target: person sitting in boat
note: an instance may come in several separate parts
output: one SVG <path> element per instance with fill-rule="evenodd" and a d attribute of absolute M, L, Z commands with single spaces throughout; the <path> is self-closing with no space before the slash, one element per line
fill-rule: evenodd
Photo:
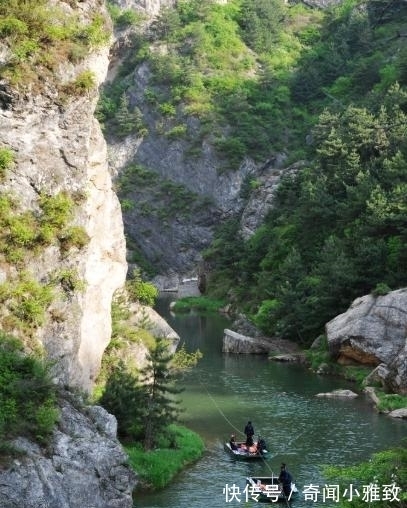
<path fill-rule="evenodd" d="M 261 480 L 257 480 L 256 488 L 263 491 L 266 490 L 266 485 L 261 482 Z"/>
<path fill-rule="evenodd" d="M 291 493 L 291 489 L 292 477 L 288 470 L 286 469 L 286 465 L 287 464 L 283 463 L 281 465 L 281 469 L 280 474 L 278 480 L 282 485 L 283 490 L 285 497 L 289 497 Z"/>
<path fill-rule="evenodd" d="M 257 445 L 257 449 L 260 454 L 262 454 L 267 451 L 267 448 L 265 440 L 260 436 L 258 438 Z"/>
<path fill-rule="evenodd" d="M 229 443 L 232 450 L 238 450 L 238 445 L 236 443 L 235 436 L 233 433 L 230 438 L 230 439 Z"/>
<path fill-rule="evenodd" d="M 246 446 L 250 447 L 253 446 L 253 437 L 255 433 L 254 430 L 253 426 L 250 420 L 245 426 L 244 433 L 246 436 Z"/>

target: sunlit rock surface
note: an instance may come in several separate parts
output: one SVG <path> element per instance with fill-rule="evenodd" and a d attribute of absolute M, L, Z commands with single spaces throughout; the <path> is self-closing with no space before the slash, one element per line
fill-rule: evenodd
<path fill-rule="evenodd" d="M 355 300 L 347 311 L 327 323 L 326 328 L 329 349 L 331 353 L 342 364 L 355 362 L 375 367 L 381 364 L 381 368 L 377 370 L 377 375 L 381 377 L 384 385 L 401 393 L 407 393 L 407 340 L 405 331 L 407 326 L 407 289 L 402 289 L 380 296 L 366 295 Z"/>

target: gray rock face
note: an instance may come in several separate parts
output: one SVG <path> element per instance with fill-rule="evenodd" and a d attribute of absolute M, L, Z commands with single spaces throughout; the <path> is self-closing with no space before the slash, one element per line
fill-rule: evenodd
<path fill-rule="evenodd" d="M 389 415 L 390 416 L 394 418 L 398 418 L 407 419 L 407 408 L 399 408 L 401 409 L 397 409 L 390 412 Z"/>
<path fill-rule="evenodd" d="M 339 4 L 342 0 L 303 0 L 304 4 L 310 7 L 322 9 L 326 9 L 332 6 Z"/>
<path fill-rule="evenodd" d="M 20 439 L 15 442 L 16 447 L 26 453 L 14 461 L 11 468 L 0 472 L 0 507 L 5 508 L 127 508 L 133 507 L 132 492 L 137 479 L 127 465 L 127 458 L 116 438 L 116 419 L 101 407 L 93 406 L 78 410 L 72 400 L 64 399 L 61 402 L 61 423 L 55 432 L 47 454 L 37 445 L 25 439 Z"/>
<path fill-rule="evenodd" d="M 348 311 L 331 320 L 326 326 L 329 349 L 332 355 L 342 363 L 356 362 L 368 365 L 376 366 L 383 364 L 376 374 L 381 377 L 384 385 L 398 392 L 407 393 L 407 344 L 406 340 L 407 314 L 407 289 L 400 289 L 383 296 L 375 297 L 370 294 L 357 299 L 353 302 Z"/>
<path fill-rule="evenodd" d="M 287 156 L 283 153 L 274 157 L 258 169 L 253 168 L 251 172 L 257 185 L 251 192 L 248 202 L 245 204 L 241 218 L 241 232 L 244 239 L 246 240 L 252 236 L 256 230 L 263 222 L 268 212 L 273 207 L 277 189 L 281 179 L 282 175 L 294 175 L 304 163 L 299 162 L 287 168 L 283 168 Z"/>
<path fill-rule="evenodd" d="M 162 7 L 169 7 L 175 5 L 175 0 L 114 0 L 111 2 L 118 6 L 122 9 L 131 9 L 140 10 L 151 16 L 157 15 Z"/>

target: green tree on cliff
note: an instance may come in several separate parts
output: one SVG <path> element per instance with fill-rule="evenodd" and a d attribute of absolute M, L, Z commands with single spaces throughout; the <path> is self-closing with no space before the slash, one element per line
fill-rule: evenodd
<path fill-rule="evenodd" d="M 143 387 L 143 398 L 144 402 L 142 412 L 142 416 L 144 432 L 144 446 L 145 450 L 149 450 L 153 448 L 159 435 L 165 432 L 165 429 L 172 423 L 176 422 L 180 413 L 179 402 L 174 396 L 182 391 L 175 386 L 176 374 L 170 365 L 173 356 L 168 349 L 168 342 L 164 339 L 158 338 L 155 346 L 150 352 L 147 358 L 148 363 L 141 371 L 141 380 Z"/>

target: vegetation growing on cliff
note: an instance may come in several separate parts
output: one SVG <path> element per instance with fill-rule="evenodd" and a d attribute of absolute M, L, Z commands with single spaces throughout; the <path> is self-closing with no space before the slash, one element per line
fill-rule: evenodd
<path fill-rule="evenodd" d="M 91 48 L 107 43 L 110 35 L 106 19 L 99 13 L 95 12 L 88 23 L 80 18 L 79 13 L 69 13 L 59 5 L 52 4 L 46 0 L 27 0 L 23 2 L 15 0 L 0 3 L 0 35 L 6 51 L 6 62 L 0 69 L 0 76 L 13 84 L 25 86 L 36 82 L 37 87 L 41 87 L 45 77 L 53 77 L 62 61 L 69 61 L 75 63 L 83 59 L 88 53 Z"/>
<path fill-rule="evenodd" d="M 289 94 L 290 71 L 300 57 L 302 49 L 318 36 L 318 27 L 322 14 L 318 11 L 309 9 L 300 4 L 289 6 L 279 0 L 271 0 L 260 2 L 231 0 L 224 4 L 189 0 L 180 2 L 173 8 L 164 8 L 151 27 L 148 41 L 139 34 L 134 36 L 133 45 L 114 82 L 108 85 L 102 94 L 98 114 L 109 136 L 120 135 L 123 131 L 119 115 L 123 110 L 123 97 L 127 98 L 126 133 L 138 133 L 142 119 L 131 121 L 139 105 L 135 99 L 136 93 L 130 76 L 137 64 L 146 62 L 153 75 L 143 97 L 156 118 L 155 129 L 168 137 L 181 137 L 190 143 L 189 157 L 199 150 L 204 138 L 216 147 L 224 169 L 236 169 L 246 154 L 262 161 L 278 149 L 299 149 L 308 123 L 305 109 L 291 106 Z M 187 121 L 189 115 L 200 119 L 200 132 L 192 132 Z"/>
<path fill-rule="evenodd" d="M 13 151 L 8 148 L 4 147 L 0 147 L 0 181 L 3 181 L 2 180 L 6 174 L 7 170 L 11 167 L 14 161 L 14 155 Z"/>
<path fill-rule="evenodd" d="M 320 334 L 326 321 L 345 309 L 354 297 L 370 291 L 377 295 L 407 283 L 406 263 L 405 208 L 402 197 L 405 193 L 407 49 L 401 21 L 406 13 L 405 4 L 386 1 L 367 3 L 356 0 L 341 3 L 323 11 L 275 0 L 233 0 L 223 4 L 188 0 L 177 3 L 176 9 L 164 9 L 150 30 L 150 42 L 135 35 L 133 51 L 110 88 L 99 112 L 107 123 L 112 126 L 124 93 L 134 104 L 136 95 L 129 77 L 136 64 L 147 62 L 152 75 L 144 98 L 156 119 L 156 133 L 176 133 L 190 142 L 190 157 L 204 139 L 217 147 L 224 161 L 223 168 L 236 168 L 246 154 L 262 162 L 279 152 L 286 152 L 289 161 L 304 159 L 303 170 L 283 181 L 273 210 L 264 224 L 249 241 L 243 241 L 239 233 L 239 217 L 222 224 L 205 256 L 212 273 L 207 285 L 210 297 L 231 299 L 248 314 L 265 333 L 293 338 L 307 344 Z M 126 207 L 134 206 L 130 188 L 136 185 L 128 178 L 122 200 Z M 187 116 L 199 117 L 200 129 L 192 139 Z M 149 204 L 140 205 L 141 213 L 157 213 Z"/>
<path fill-rule="evenodd" d="M 0 456 L 4 457 L 15 452 L 9 441 L 18 436 L 24 436 L 34 439 L 42 444 L 46 442 L 58 419 L 59 414 L 56 404 L 56 387 L 52 382 L 48 365 L 40 358 L 33 356 L 26 356 L 23 351 L 23 344 L 16 339 L 1 332 L 0 337 Z"/>
<path fill-rule="evenodd" d="M 51 196 L 43 194 L 39 198 L 38 203 L 39 211 L 23 210 L 17 198 L 7 194 L 0 194 L 0 258 L 18 269 L 14 275 L 0 284 L 0 300 L 3 306 L 0 316 L 1 324 L 4 330 L 11 333 L 17 333 L 26 338 L 27 346 L 35 330 L 45 322 L 46 311 L 55 296 L 54 289 L 59 286 L 65 295 L 70 294 L 74 290 L 79 290 L 84 287 L 74 269 L 66 269 L 55 275 L 50 274 L 49 281 L 37 281 L 31 272 L 23 269 L 29 259 L 40 257 L 46 247 L 57 244 L 63 254 L 74 248 L 83 248 L 90 239 L 82 227 L 70 225 L 74 204 L 73 199 L 63 192 Z M 35 348 L 35 344 L 30 344 L 30 348 Z"/>
<path fill-rule="evenodd" d="M 205 210 L 212 202 L 209 197 L 203 197 L 187 189 L 184 185 L 176 183 L 167 178 L 164 178 L 157 173 L 147 168 L 137 164 L 130 164 L 123 171 L 118 179 L 118 193 L 123 207 L 128 212 L 134 209 L 139 215 L 143 216 L 154 217 L 163 223 L 168 225 L 173 220 L 182 218 L 185 219 Z"/>

